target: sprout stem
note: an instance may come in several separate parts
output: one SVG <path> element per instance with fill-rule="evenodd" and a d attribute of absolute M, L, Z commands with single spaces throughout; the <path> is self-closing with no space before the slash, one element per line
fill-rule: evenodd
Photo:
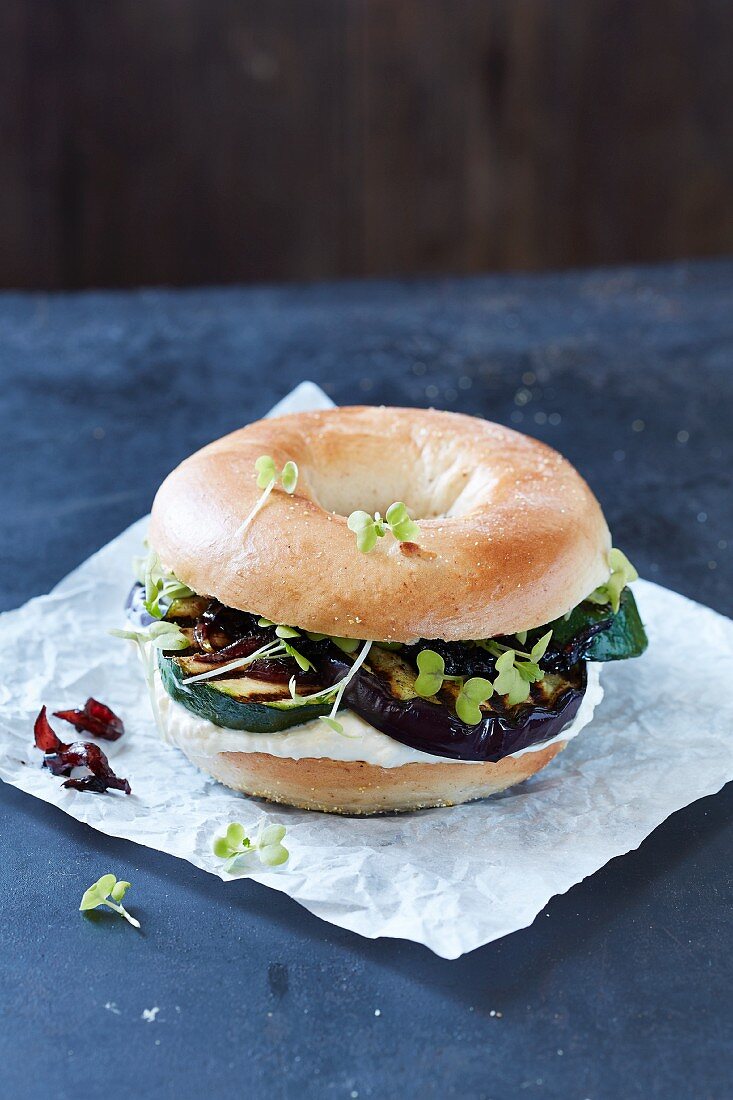
<path fill-rule="evenodd" d="M 281 655 L 286 652 L 284 643 L 278 640 L 267 643 L 248 656 L 240 658 L 222 666 L 218 666 L 206 672 L 186 678 L 180 682 L 184 685 L 202 681 L 245 666 L 257 660 Z"/>
<path fill-rule="evenodd" d="M 237 532 L 237 536 L 242 535 L 246 530 L 259 511 L 263 508 L 269 496 L 275 487 L 277 478 L 272 478 L 264 490 L 258 501 L 243 522 Z"/>
<path fill-rule="evenodd" d="M 122 916 L 134 927 L 139 929 L 141 926 L 139 921 L 135 918 L 120 904 L 116 903 L 110 899 L 106 899 L 104 904 Z"/>

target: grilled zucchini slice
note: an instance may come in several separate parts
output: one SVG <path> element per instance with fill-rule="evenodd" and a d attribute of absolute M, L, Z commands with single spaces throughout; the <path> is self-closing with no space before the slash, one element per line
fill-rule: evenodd
<path fill-rule="evenodd" d="M 161 656 L 159 662 L 162 683 L 169 696 L 192 712 L 221 727 L 259 733 L 278 732 L 328 714 L 332 703 L 323 700 L 307 703 L 293 701 L 286 685 L 258 680 L 244 676 L 205 681 L 189 684 L 181 683 L 188 677 L 211 668 L 196 662 L 195 657 Z"/>

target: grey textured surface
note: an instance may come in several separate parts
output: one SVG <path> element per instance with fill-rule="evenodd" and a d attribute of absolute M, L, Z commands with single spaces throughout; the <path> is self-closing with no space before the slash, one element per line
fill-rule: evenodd
<path fill-rule="evenodd" d="M 0 930 L 3 1089 L 16 1097 L 100 1095 L 304 1097 L 432 1096 L 605 1098 L 727 1096 L 731 1073 L 730 828 L 731 788 L 678 813 L 632 853 L 550 903 L 532 927 L 451 963 L 413 944 L 366 941 L 323 924 L 285 898 L 246 882 L 225 887 L 183 863 L 98 834 L 10 788 L 0 791 L 3 919 Z M 0 424 L 4 460 L 1 606 L 7 609 L 42 591 L 146 509 L 162 475 L 195 447 L 265 411 L 301 378 L 317 380 L 338 403 L 433 404 L 488 416 L 534 434 L 562 450 L 587 477 L 604 505 L 614 536 L 646 576 L 732 615 L 733 492 L 733 262 L 562 276 L 326 285 L 304 288 L 56 296 L 6 295 L 0 298 Z M 144 924 L 140 936 L 111 916 L 85 919 L 75 911 L 83 888 L 108 869 L 134 882 L 129 902 Z M 714 659 L 700 639 L 690 639 L 690 659 Z M 694 737 L 695 706 L 679 685 Z M 152 1023 L 141 1012 L 160 1007 Z"/>

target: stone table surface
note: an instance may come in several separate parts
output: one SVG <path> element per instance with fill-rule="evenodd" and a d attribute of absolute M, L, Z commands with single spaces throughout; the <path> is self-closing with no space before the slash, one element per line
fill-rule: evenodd
<path fill-rule="evenodd" d="M 634 851 L 552 901 L 529 928 L 450 963 L 409 942 L 368 941 L 323 923 L 288 898 L 248 881 L 227 885 L 180 861 L 97 833 L 44 804 L 3 785 L 0 795 L 3 846 L 0 932 L 2 1093 L 8 1097 L 363 1097 L 555 1097 L 568 1100 L 664 1097 L 720 1098 L 730 1094 L 733 964 L 731 946 L 731 787 L 674 815 Z M 602 502 L 616 541 L 649 578 L 733 615 L 733 261 L 546 276 L 340 283 L 303 287 L 0 296 L 0 436 L 3 453 L 0 607 L 7 610 L 40 593 L 149 508 L 154 489 L 170 468 L 198 446 L 260 415 L 301 379 L 314 379 L 339 403 L 432 405 L 479 414 L 527 431 L 563 451 L 585 475 Z M 142 935 L 115 918 L 88 920 L 76 912 L 82 889 L 108 869 L 132 881 Z M 695 702 L 680 683 L 680 698 L 695 736 Z M 709 659 L 703 639 L 690 639 L 690 660 Z"/>

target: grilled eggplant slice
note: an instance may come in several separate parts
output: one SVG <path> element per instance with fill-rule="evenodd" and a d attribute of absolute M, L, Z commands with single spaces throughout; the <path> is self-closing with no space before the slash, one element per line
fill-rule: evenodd
<path fill-rule="evenodd" d="M 293 702 L 286 683 L 268 681 L 234 673 L 219 679 L 183 684 L 183 680 L 200 672 L 211 671 L 211 666 L 197 662 L 195 656 L 177 656 L 160 654 L 159 664 L 163 686 L 171 697 L 192 712 L 222 727 L 258 733 L 278 732 L 312 720 L 330 712 L 330 703 L 321 700 L 313 703 Z"/>
<path fill-rule="evenodd" d="M 533 685 L 530 700 L 508 709 L 500 697 L 495 697 L 482 707 L 483 718 L 476 726 L 470 726 L 461 721 L 455 713 L 456 686 L 448 681 L 433 699 L 420 698 L 413 690 L 417 672 L 399 653 L 386 651 L 374 645 L 365 664 L 349 685 L 345 694 L 345 704 L 373 726 L 398 741 L 431 754 L 465 760 L 496 761 L 509 754 L 553 738 L 571 723 L 578 710 L 587 686 L 585 663 L 581 661 L 564 673 L 548 673 L 541 682 Z"/>

